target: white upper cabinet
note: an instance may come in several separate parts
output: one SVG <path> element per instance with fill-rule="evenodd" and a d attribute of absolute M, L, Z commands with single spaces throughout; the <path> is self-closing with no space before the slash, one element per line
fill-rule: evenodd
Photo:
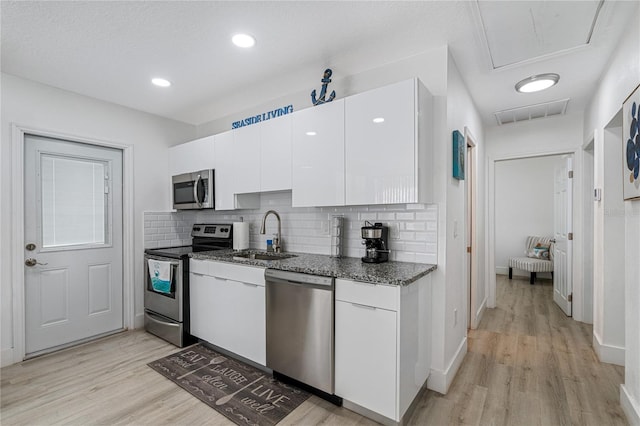
<path fill-rule="evenodd" d="M 233 156 L 234 139 L 232 130 L 215 135 L 214 144 L 215 169 L 214 173 L 215 187 L 215 210 L 232 210 L 235 208 L 233 184 L 235 178 L 234 173 L 234 168 L 232 160 Z"/>
<path fill-rule="evenodd" d="M 293 207 L 314 206 L 336 206 L 345 204 L 344 167 L 344 99 L 331 102 L 299 111 L 293 114 L 292 197 L 292 203 Z"/>
<path fill-rule="evenodd" d="M 199 139 L 186 143 L 174 146 L 169 148 L 169 167 L 170 175 L 174 175 L 199 171 L 214 168 L 214 136 L 209 136 L 204 138 Z"/>
<path fill-rule="evenodd" d="M 234 181 L 233 185 L 235 193 L 252 193 L 261 191 L 261 156 L 260 127 L 258 124 L 237 129 L 232 132 L 234 141 L 233 148 L 233 155 L 231 159 L 234 170 Z"/>
<path fill-rule="evenodd" d="M 260 171 L 261 175 L 260 179 L 261 191 L 265 192 L 270 191 L 290 190 L 292 187 L 291 170 L 292 146 L 292 132 L 291 115 L 285 115 L 283 116 L 260 123 L 261 166 Z"/>
<path fill-rule="evenodd" d="M 345 101 L 345 147 L 346 205 L 421 203 L 431 202 L 431 170 L 431 162 L 432 130 L 431 125 L 432 97 L 418 79 L 411 79 L 349 97 Z"/>

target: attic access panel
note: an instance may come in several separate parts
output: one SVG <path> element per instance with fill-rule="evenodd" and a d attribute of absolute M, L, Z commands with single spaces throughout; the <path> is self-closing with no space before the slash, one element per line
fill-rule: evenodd
<path fill-rule="evenodd" d="M 576 1 L 502 1 L 476 0 L 485 37 L 494 69 L 588 45 L 597 19 L 604 0 Z"/>

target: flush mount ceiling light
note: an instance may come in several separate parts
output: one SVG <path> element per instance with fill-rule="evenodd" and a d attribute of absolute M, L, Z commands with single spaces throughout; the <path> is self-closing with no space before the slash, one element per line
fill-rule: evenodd
<path fill-rule="evenodd" d="M 308 136 L 314 136 L 318 134 L 314 131 L 307 131 L 305 134 Z"/>
<path fill-rule="evenodd" d="M 165 79 L 161 78 L 154 78 L 150 81 L 155 85 L 161 87 L 167 87 L 171 86 L 171 82 Z"/>
<path fill-rule="evenodd" d="M 376 118 L 372 119 L 373 123 L 380 124 L 378 123 L 382 123 L 386 120 L 382 117 L 378 117 Z"/>
<path fill-rule="evenodd" d="M 523 93 L 529 93 L 544 90 L 551 87 L 556 84 L 559 80 L 559 75 L 554 73 L 547 73 L 545 74 L 535 75 L 524 79 L 517 83 L 515 86 L 516 91 Z"/>
<path fill-rule="evenodd" d="M 256 39 L 250 35 L 241 33 L 239 34 L 235 34 L 232 38 L 232 42 L 237 46 L 243 48 L 249 48 L 255 45 Z"/>

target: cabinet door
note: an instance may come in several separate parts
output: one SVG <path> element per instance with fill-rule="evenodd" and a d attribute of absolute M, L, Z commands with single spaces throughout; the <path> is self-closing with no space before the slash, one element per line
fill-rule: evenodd
<path fill-rule="evenodd" d="M 215 298 L 215 281 L 213 277 L 196 273 L 190 273 L 190 279 L 189 283 L 190 289 L 190 334 L 206 341 L 213 342 L 215 337 L 214 323 L 212 322 L 211 313 L 212 308 L 209 302 Z"/>
<path fill-rule="evenodd" d="M 396 415 L 397 363 L 396 349 L 397 321 L 396 312 L 343 301 L 335 301 L 335 394 L 361 406 L 394 420 L 398 420 Z"/>
<path fill-rule="evenodd" d="M 234 193 L 233 189 L 234 177 L 234 172 L 232 160 L 233 156 L 233 145 L 234 143 L 232 130 L 215 136 L 214 145 L 215 167 L 214 175 L 215 179 L 215 210 L 232 210 L 235 208 L 234 201 Z"/>
<path fill-rule="evenodd" d="M 415 80 L 407 80 L 402 82 L 348 97 L 345 102 L 345 132 L 346 205 L 409 203 L 417 202 L 416 107 L 416 95 Z"/>
<path fill-rule="evenodd" d="M 214 168 L 214 136 L 210 136 L 204 138 L 178 145 L 169 148 L 169 169 L 172 176 L 177 174 L 188 173 Z"/>
<path fill-rule="evenodd" d="M 232 161 L 234 172 L 233 192 L 237 194 L 246 193 L 260 192 L 261 166 L 260 125 L 253 125 L 233 130 L 233 137 L 234 140 Z"/>
<path fill-rule="evenodd" d="M 293 114 L 293 132 L 292 203 L 293 207 L 310 206 L 329 206 L 344 205 L 345 200 L 344 173 L 344 100 L 339 100 L 300 111 Z"/>
<path fill-rule="evenodd" d="M 281 117 L 269 120 L 260 124 L 261 171 L 261 192 L 271 191 L 288 190 L 292 189 L 291 182 L 291 161 L 292 139 L 291 115 L 286 115 Z"/>
<path fill-rule="evenodd" d="M 263 365 L 266 363 L 266 336 L 265 301 L 265 290 L 262 286 L 214 277 L 215 295 L 215 300 L 210 299 L 210 319 L 213 329 L 212 340 L 207 340 L 213 344 Z"/>

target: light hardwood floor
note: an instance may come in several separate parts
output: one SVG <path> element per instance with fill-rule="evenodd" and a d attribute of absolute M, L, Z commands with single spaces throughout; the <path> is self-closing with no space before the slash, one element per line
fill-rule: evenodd
<path fill-rule="evenodd" d="M 599 363 L 591 347 L 592 327 L 567 318 L 552 302 L 551 282 L 543 280 L 531 287 L 526 279 L 509 280 L 498 275 L 498 307 L 487 311 L 478 329 L 469 331 L 468 342 L 469 350 L 449 392 L 445 396 L 429 391 L 424 394 L 409 424 L 416 425 L 596 425 L 627 424 L 619 403 L 619 386 L 624 376 L 624 368 Z M 141 331 L 121 334 L 1 369 L 0 421 L 1 425 L 39 425 L 62 424 L 91 425 L 132 424 L 232 425 L 227 419 L 146 366 L 149 362 L 177 351 L 175 347 Z M 280 423 L 286 425 L 366 425 L 374 422 L 345 409 L 312 396 Z"/>

